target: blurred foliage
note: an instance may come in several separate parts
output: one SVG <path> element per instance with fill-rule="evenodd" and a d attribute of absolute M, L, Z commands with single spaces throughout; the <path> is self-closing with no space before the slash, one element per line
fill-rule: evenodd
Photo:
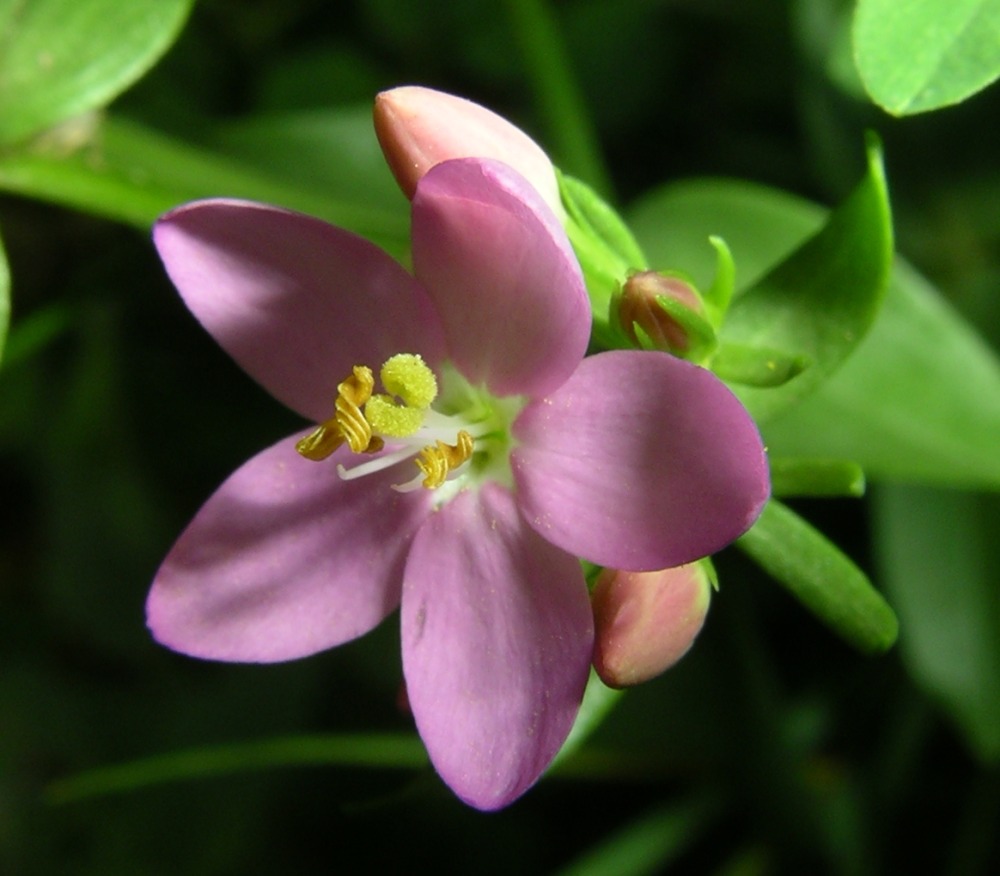
<path fill-rule="evenodd" d="M 924 18 L 880 19 L 875 0 L 860 3 L 855 32 L 861 77 L 852 65 L 852 5 L 836 0 L 565 0 L 561 2 L 212 0 L 189 2 L 0 1 L 0 232 L 0 340 L 12 312 L 0 380 L 0 872 L 22 874 L 232 874 L 421 871 L 468 873 L 993 873 L 1000 865 L 998 506 L 1000 426 L 1000 177 L 995 146 L 1000 94 L 994 87 L 949 110 L 896 119 L 871 104 L 860 81 L 893 112 L 914 112 L 963 98 L 996 76 L 996 33 L 971 25 L 945 47 L 949 63 L 899 79 L 923 20 L 964 9 L 995 21 L 994 2 L 914 3 Z M 382 165 L 367 117 L 375 90 L 414 81 L 471 97 L 507 115 L 543 142 L 563 169 L 588 181 L 624 210 L 651 264 L 710 281 L 716 258 L 707 235 L 722 235 L 736 258 L 738 291 L 750 289 L 824 222 L 826 206 L 844 203 L 864 173 L 864 131 L 882 137 L 899 253 L 884 309 L 847 364 L 805 401 L 765 425 L 775 455 L 859 460 L 874 485 L 871 498 L 789 502 L 883 590 L 900 617 L 900 647 L 882 658 L 860 657 L 779 590 L 738 550 L 716 557 L 722 586 L 697 647 L 666 676 L 593 708 L 595 734 L 511 809 L 486 817 L 460 805 L 413 752 L 411 720 L 397 704 L 401 673 L 393 618 L 365 639 L 307 661 L 271 666 L 215 665 L 189 660 L 155 646 L 142 626 L 144 594 L 158 562 L 199 503 L 241 459 L 300 425 L 253 386 L 189 318 L 159 267 L 146 232 L 156 214 L 184 198 L 223 194 L 277 201 L 352 227 L 402 255 L 408 238 L 405 204 Z M 79 772 L 173 753 L 200 752 L 213 776 L 52 803 L 45 789 Z M 385 761 L 343 743 L 364 737 L 397 746 Z M 274 742 L 294 738 L 320 747 L 295 753 Z"/>

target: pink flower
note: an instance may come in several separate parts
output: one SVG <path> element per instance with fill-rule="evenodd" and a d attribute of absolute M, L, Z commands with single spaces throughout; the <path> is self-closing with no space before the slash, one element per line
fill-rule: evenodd
<path fill-rule="evenodd" d="M 523 131 L 501 116 L 478 104 L 463 98 L 421 86 L 401 86 L 378 93 L 375 101 L 374 120 L 376 134 L 390 168 L 405 195 L 411 199 L 421 176 L 441 161 L 458 158 L 477 157 L 497 159 L 511 166 L 529 181 L 559 216 L 563 212 L 555 170 L 546 152 Z"/>
<path fill-rule="evenodd" d="M 403 667 L 413 717 L 437 771 L 461 798 L 482 810 L 505 806 L 534 784 L 572 728 L 594 649 L 592 613 L 578 557 L 621 568 L 652 569 L 687 562 L 721 548 L 751 525 L 768 495 L 767 468 L 758 432 L 741 405 L 713 374 L 665 354 L 622 350 L 584 358 L 591 323 L 581 273 L 558 220 L 531 186 L 506 164 L 469 158 L 441 163 L 420 179 L 412 205 L 413 277 L 368 241 L 309 217 L 245 201 L 214 200 L 181 206 L 158 221 L 153 235 L 168 272 L 191 311 L 236 361 L 270 393 L 320 428 L 279 442 L 246 462 L 207 501 L 173 547 L 156 576 L 147 604 L 148 624 L 160 643 L 190 655 L 217 660 L 273 662 L 307 656 L 361 636 L 400 606 Z"/>

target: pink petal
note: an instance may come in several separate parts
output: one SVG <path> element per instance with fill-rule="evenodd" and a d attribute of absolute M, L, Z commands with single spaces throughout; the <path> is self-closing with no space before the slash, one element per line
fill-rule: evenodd
<path fill-rule="evenodd" d="M 522 444 L 512 452 L 512 467 L 519 503 L 526 518 L 549 542 L 600 565 L 639 572 L 680 565 L 720 550 L 752 526 L 769 495 L 769 470 L 757 427 L 735 396 L 709 371 L 663 353 L 647 351 L 613 351 L 586 358 L 568 382 L 546 398 L 528 404 L 513 425 L 513 434 Z"/>
<path fill-rule="evenodd" d="M 434 767 L 460 798 L 483 810 L 497 809 L 513 801 L 536 781 L 559 749 L 573 724 L 587 679 L 593 641 L 592 619 L 584 580 L 577 560 L 548 544 L 524 524 L 507 489 L 489 483 L 478 492 L 466 491 L 432 515 L 417 535 L 406 568 L 401 614 L 404 668 L 410 705 Z"/>
<path fill-rule="evenodd" d="M 337 384 L 350 375 L 353 365 L 366 364 L 376 371 L 389 356 L 401 352 L 420 353 L 432 365 L 442 358 L 440 329 L 430 301 L 417 283 L 383 251 L 361 238 L 313 218 L 266 205 L 228 200 L 211 200 L 184 205 L 164 215 L 154 227 L 154 240 L 169 274 L 191 311 L 237 363 L 278 399 L 313 422 L 330 417 Z"/>
<path fill-rule="evenodd" d="M 541 394 L 557 388 L 572 372 L 585 352 L 589 338 L 591 315 L 582 275 L 562 226 L 532 187 L 512 169 L 494 160 L 464 159 L 439 163 L 420 180 L 413 203 L 412 239 L 415 274 L 433 297 L 444 324 L 449 354 L 459 369 L 472 383 L 486 383 L 496 395 Z"/>
<path fill-rule="evenodd" d="M 436 90 L 419 86 L 402 86 L 377 94 L 374 112 L 375 130 L 390 168 L 407 197 L 412 198 L 419 180 L 432 167 L 448 159 L 478 157 L 500 160 L 514 168 L 532 184 L 558 215 L 562 209 L 557 180 L 551 161 L 539 145 L 521 130 L 499 115 L 471 101 Z"/>
<path fill-rule="evenodd" d="M 399 467 L 348 482 L 338 479 L 335 458 L 319 463 L 305 460 L 294 451 L 294 439 L 287 439 L 258 454 L 230 476 L 194 517 L 159 569 L 147 602 L 147 620 L 155 638 L 166 646 L 196 657 L 239 662 L 275 662 L 306 656 L 356 638 L 373 628 L 398 605 L 405 559 L 413 535 L 429 511 L 426 491 L 401 495 L 388 485 L 401 479 Z"/>

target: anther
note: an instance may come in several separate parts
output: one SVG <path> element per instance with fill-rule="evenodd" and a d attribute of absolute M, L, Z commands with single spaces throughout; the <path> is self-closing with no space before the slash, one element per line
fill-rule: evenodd
<path fill-rule="evenodd" d="M 470 459 L 473 452 L 473 439 L 469 432 L 461 429 L 457 435 L 457 443 L 452 446 L 438 439 L 435 445 L 423 448 L 419 458 L 414 461 L 425 477 L 421 484 L 426 488 L 433 489 L 441 486 L 445 481 L 449 473 Z"/>
<path fill-rule="evenodd" d="M 360 408 L 371 397 L 374 386 L 374 378 L 371 369 L 365 366 L 354 366 L 352 375 L 339 384 L 334 417 L 318 426 L 314 431 L 297 442 L 296 449 L 302 456 L 315 461 L 325 459 L 346 441 L 354 453 L 375 453 L 385 445 L 381 438 L 372 435 L 372 431 Z"/>

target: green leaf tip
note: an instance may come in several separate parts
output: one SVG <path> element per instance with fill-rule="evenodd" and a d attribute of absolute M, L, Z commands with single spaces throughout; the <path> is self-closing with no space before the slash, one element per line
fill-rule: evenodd
<path fill-rule="evenodd" d="M 898 633 L 898 621 L 892 609 L 863 572 L 829 540 L 785 505 L 772 499 L 753 528 L 740 538 L 737 544 L 817 617 L 860 651 L 870 654 L 884 653 L 895 643 Z"/>

